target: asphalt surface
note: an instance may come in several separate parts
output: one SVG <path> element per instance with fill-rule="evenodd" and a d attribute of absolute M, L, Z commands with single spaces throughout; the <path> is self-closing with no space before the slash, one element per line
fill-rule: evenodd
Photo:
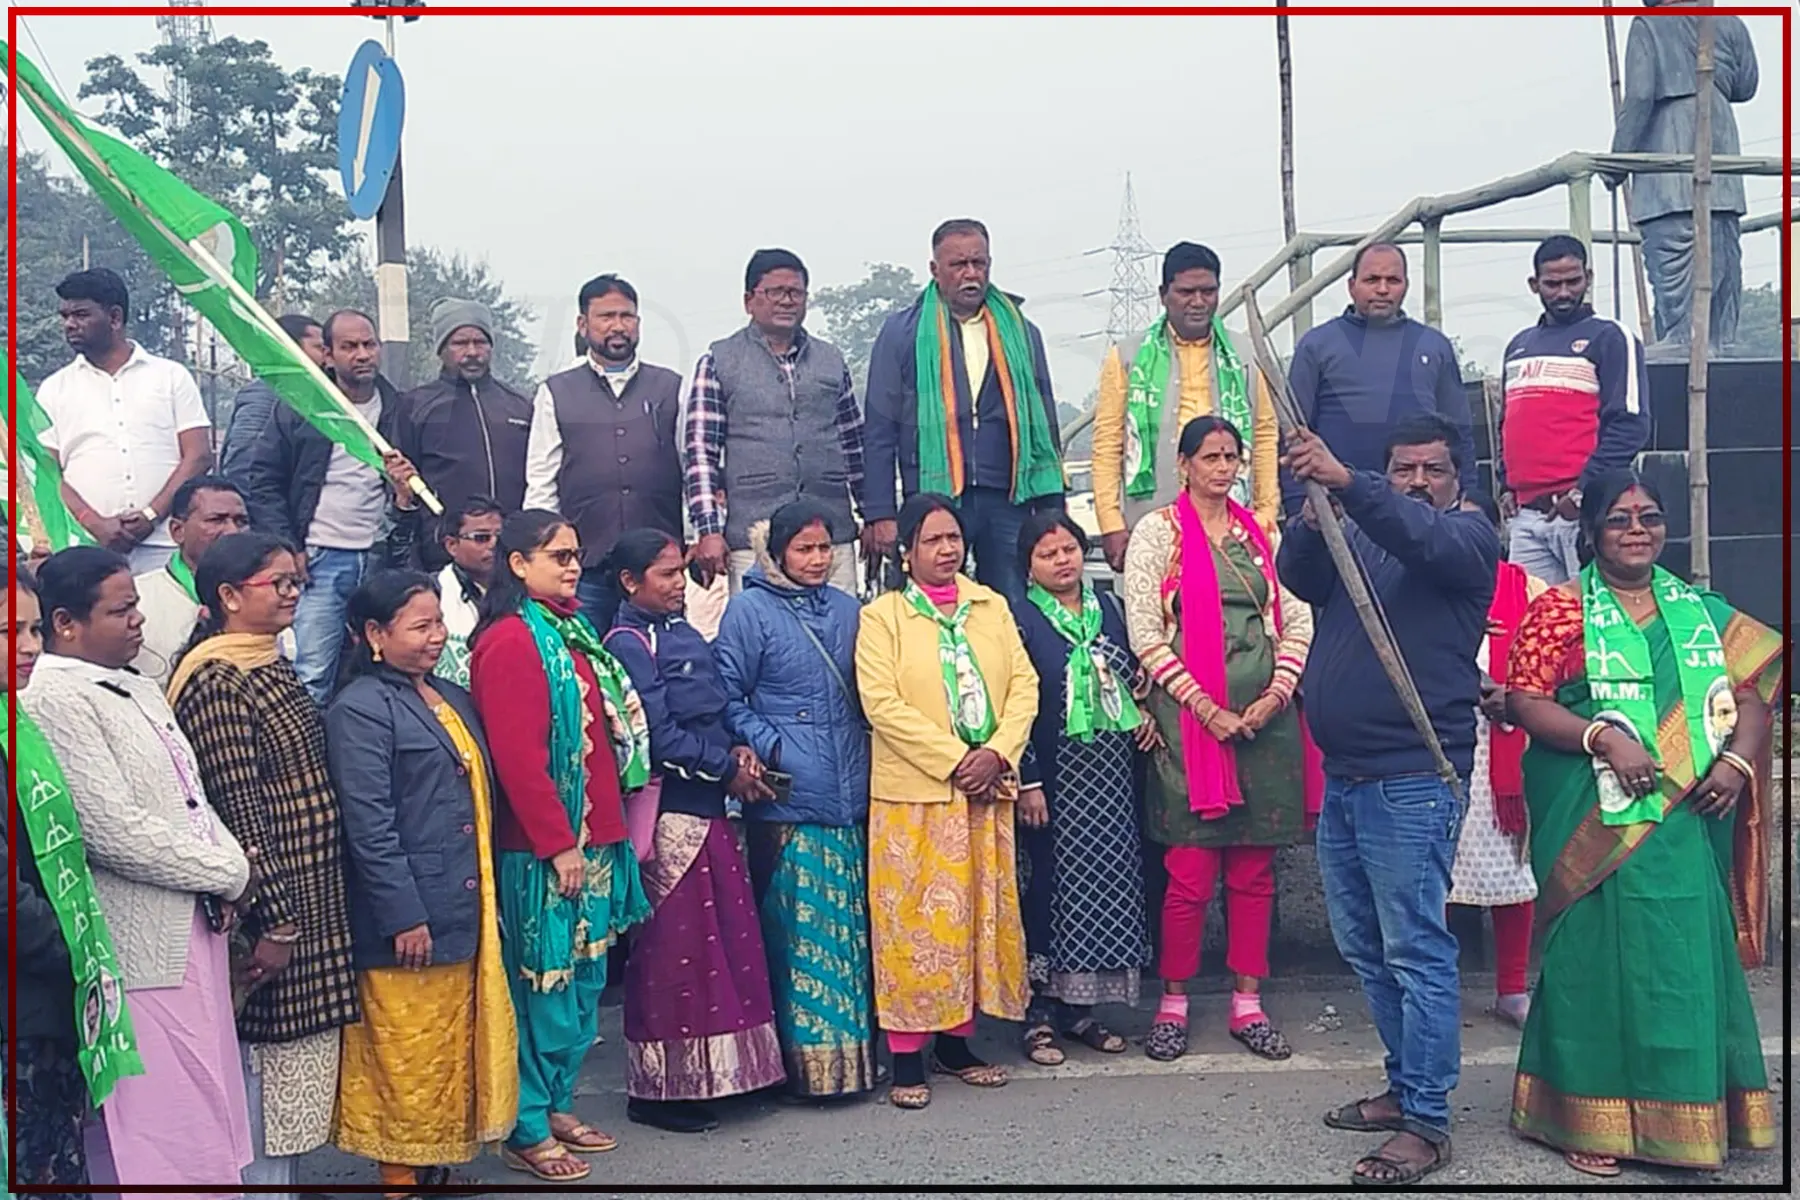
<path fill-rule="evenodd" d="M 590 1194 L 625 1194 L 614 1189 L 842 1187 L 844 1196 L 879 1187 L 1056 1188 L 1098 1198 L 1107 1187 L 1226 1187 L 1250 1197 L 1263 1187 L 1345 1187 L 1353 1160 L 1376 1147 L 1380 1137 L 1334 1132 L 1320 1122 L 1323 1112 L 1382 1089 L 1380 1046 L 1353 980 L 1340 977 L 1274 981 L 1266 1005 L 1296 1052 L 1282 1065 L 1256 1060 L 1225 1035 L 1223 992 L 1194 997 L 1190 1055 L 1170 1065 L 1151 1062 L 1138 1045 L 1151 1017 L 1149 992 L 1140 1009 L 1106 1009 L 1105 1021 L 1134 1042 L 1125 1054 L 1110 1057 L 1075 1046 L 1060 1069 L 1024 1065 L 1015 1040 L 1019 1027 L 983 1020 L 977 1049 L 1014 1072 L 1003 1090 L 979 1090 L 942 1077 L 926 1111 L 902 1112 L 876 1099 L 794 1107 L 765 1094 L 723 1102 L 721 1128 L 705 1135 L 673 1135 L 626 1121 L 620 1009 L 602 1009 L 602 1043 L 588 1057 L 576 1102 L 580 1117 L 620 1139 L 616 1151 L 591 1159 L 594 1172 L 579 1188 Z M 1575 1174 L 1549 1149 L 1514 1139 L 1506 1127 L 1518 1035 L 1486 1015 L 1492 977 L 1474 976 L 1465 981 L 1463 1073 L 1455 1095 L 1454 1161 L 1427 1183 L 1448 1189 L 1592 1185 L 1596 1194 L 1631 1195 L 1638 1188 L 1734 1186 L 1780 1195 L 1784 1152 L 1735 1156 L 1722 1172 L 1706 1175 L 1628 1166 L 1621 1178 L 1606 1183 Z M 1752 979 L 1772 1085 L 1779 1097 L 1789 1062 L 1782 1049 L 1780 973 L 1766 970 Z M 332 1149 L 305 1158 L 301 1184 L 326 1188 L 376 1184 L 374 1167 Z M 538 1184 L 486 1155 L 465 1170 L 484 1183 L 552 1193 L 576 1188 Z M 1791 1144 L 1793 1116 L 1783 1113 Z"/>

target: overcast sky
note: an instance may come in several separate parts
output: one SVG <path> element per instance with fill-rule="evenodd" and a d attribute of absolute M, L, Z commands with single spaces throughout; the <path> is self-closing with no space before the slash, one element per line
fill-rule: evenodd
<path fill-rule="evenodd" d="M 482 258 L 542 319 L 540 367 L 566 362 L 576 289 L 588 276 L 617 270 L 638 285 L 645 307 L 643 354 L 687 372 L 707 343 L 740 325 L 743 263 L 757 246 L 787 245 L 809 263 L 814 288 L 858 279 L 872 261 L 906 263 L 924 278 L 930 229 L 947 216 L 976 215 L 992 228 L 996 283 L 1020 294 L 1048 339 L 1057 394 L 1077 405 L 1095 382 L 1108 306 L 1113 258 L 1083 253 L 1112 243 L 1128 170 L 1148 242 L 1203 241 L 1220 252 L 1230 287 L 1281 246 L 1274 22 L 1268 17 L 486 17 L 443 15 L 399 27 L 397 55 L 407 86 L 405 157 L 408 241 Z M 1604 27 L 1598 17 L 1309 17 L 1298 0 L 1293 21 L 1298 216 L 1302 230 L 1365 230 L 1417 195 L 1458 190 L 1611 141 Z M 1530 247 L 1445 247 L 1445 329 L 1491 367 L 1511 334 L 1538 314 L 1524 287 Z M 148 50 L 159 36 L 150 17 L 28 17 L 19 42 L 73 94 L 91 56 Z M 215 34 L 267 40 L 281 65 L 341 74 L 360 41 L 381 35 L 375 21 L 347 14 L 341 19 L 215 17 Z M 1736 113 L 1746 154 L 1778 155 L 1781 135 L 1780 22 L 1775 17 L 1748 20 L 1762 63 L 1761 91 Z M 1559 190 L 1460 219 L 1464 226 L 1566 227 L 1566 195 Z M 1746 285 L 1778 278 L 1777 236 L 1745 238 Z M 1752 213 L 1780 206 L 1779 179 L 1749 181 Z M 1599 249 L 1598 306 L 1611 311 L 1611 252 Z M 29 119 L 19 123 L 26 145 L 46 150 L 49 141 Z M 1610 223 L 1607 192 L 1594 187 L 1594 227 Z M 1322 297 L 1321 319 L 1345 301 L 1340 283 Z M 1280 280 L 1261 293 L 1266 308 L 1283 294 Z M 1620 5 L 1620 52 L 1633 5 Z"/>

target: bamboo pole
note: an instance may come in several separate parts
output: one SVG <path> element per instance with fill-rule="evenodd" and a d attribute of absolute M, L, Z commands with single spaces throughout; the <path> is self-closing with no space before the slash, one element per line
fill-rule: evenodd
<path fill-rule="evenodd" d="M 1307 479 L 1303 486 L 1334 564 L 1378 658 L 1411 721 L 1434 760 L 1436 771 L 1460 806 L 1464 793 L 1462 782 L 1444 752 L 1377 598 L 1369 589 L 1364 571 L 1348 542 L 1334 501 L 1318 483 Z M 1242 300 L 1255 361 L 1268 386 L 1282 436 L 1289 439 L 1305 424 L 1287 376 L 1274 353 L 1253 291 L 1244 290 Z"/>
<path fill-rule="evenodd" d="M 1634 244 L 1632 251 L 1633 270 L 1641 337 L 1645 342 L 1655 341 L 1646 271 L 1641 244 Z M 1623 98 L 1615 21 L 1612 13 L 1608 10 L 1604 18 L 1613 111 L 1616 122 L 1622 108 Z M 1627 228 L 1632 229 L 1628 212 L 1631 190 L 1631 181 L 1628 175 L 1614 194 L 1622 198 L 1627 211 L 1626 216 Z M 1613 250 L 1615 265 L 1615 292 L 1617 288 L 1617 240 Z M 1603 6 L 1610 11 L 1613 6 L 1613 0 L 1603 0 Z"/>
<path fill-rule="evenodd" d="M 1294 154 L 1292 67 L 1289 20 L 1286 14 L 1287 0 L 1276 0 L 1277 14 L 1275 18 L 1278 55 L 1278 75 L 1280 110 L 1280 176 L 1284 238 L 1290 241 L 1296 236 L 1297 226 L 1294 186 Z M 1300 287 L 1299 262 L 1297 258 L 1288 263 L 1290 291 Z"/>
<path fill-rule="evenodd" d="M 1711 226 L 1713 77 L 1715 64 L 1715 30 L 1712 15 L 1703 9 L 1697 15 L 1695 153 L 1693 175 L 1693 241 L 1690 354 L 1687 385 L 1690 524 L 1690 580 L 1698 588 L 1710 587 L 1710 485 L 1707 446 L 1707 415 L 1710 315 L 1713 296 Z"/>

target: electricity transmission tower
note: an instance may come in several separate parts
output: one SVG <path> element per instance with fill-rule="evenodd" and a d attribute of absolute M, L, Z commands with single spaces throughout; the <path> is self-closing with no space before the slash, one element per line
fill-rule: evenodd
<path fill-rule="evenodd" d="M 156 24 L 166 45 L 193 50 L 209 42 L 211 38 L 211 20 L 202 11 L 202 0 L 169 0 L 173 10 L 156 16 Z M 191 93 L 185 76 L 179 70 L 169 69 L 166 80 L 172 107 L 171 125 L 176 131 L 186 127 L 191 116 Z"/>
<path fill-rule="evenodd" d="M 1091 250 L 1087 254 L 1112 254 L 1114 258 L 1114 277 L 1110 287 L 1086 294 L 1091 296 L 1105 294 L 1112 296 L 1107 328 L 1084 336 L 1105 336 L 1109 341 L 1116 342 L 1146 328 L 1154 317 L 1158 292 L 1152 282 L 1149 264 L 1158 258 L 1158 253 L 1148 244 L 1141 230 L 1131 178 L 1127 172 L 1118 228 L 1111 245 Z"/>

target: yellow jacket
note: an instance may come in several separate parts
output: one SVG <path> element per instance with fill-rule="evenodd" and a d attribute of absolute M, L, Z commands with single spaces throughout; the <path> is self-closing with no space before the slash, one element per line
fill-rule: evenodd
<path fill-rule="evenodd" d="M 1126 405 L 1128 369 L 1116 344 L 1107 351 L 1099 383 L 1092 440 L 1092 481 L 1097 522 L 1103 534 L 1127 530 L 1123 507 Z M 1253 403 L 1253 429 L 1248 432 L 1251 442 L 1251 507 L 1267 533 L 1278 527 L 1280 496 L 1278 470 L 1280 429 L 1262 372 L 1252 369 Z M 1177 431 L 1197 417 L 1214 413 L 1210 344 L 1184 342 L 1171 334 L 1171 350 L 1179 357 L 1180 381 L 1179 405 L 1175 418 Z"/>
<path fill-rule="evenodd" d="M 872 728 L 870 795 L 879 800 L 922 803 L 949 802 L 957 796 L 950 777 L 970 749 L 953 731 L 947 694 L 939 661 L 937 624 L 908 606 L 899 592 L 888 592 L 863 608 L 856 650 L 856 677 L 863 709 Z M 987 745 L 1016 769 L 1038 712 L 1039 682 L 1004 597 L 959 574 L 958 598 L 972 603 L 965 627 L 997 718 L 997 728 Z"/>

